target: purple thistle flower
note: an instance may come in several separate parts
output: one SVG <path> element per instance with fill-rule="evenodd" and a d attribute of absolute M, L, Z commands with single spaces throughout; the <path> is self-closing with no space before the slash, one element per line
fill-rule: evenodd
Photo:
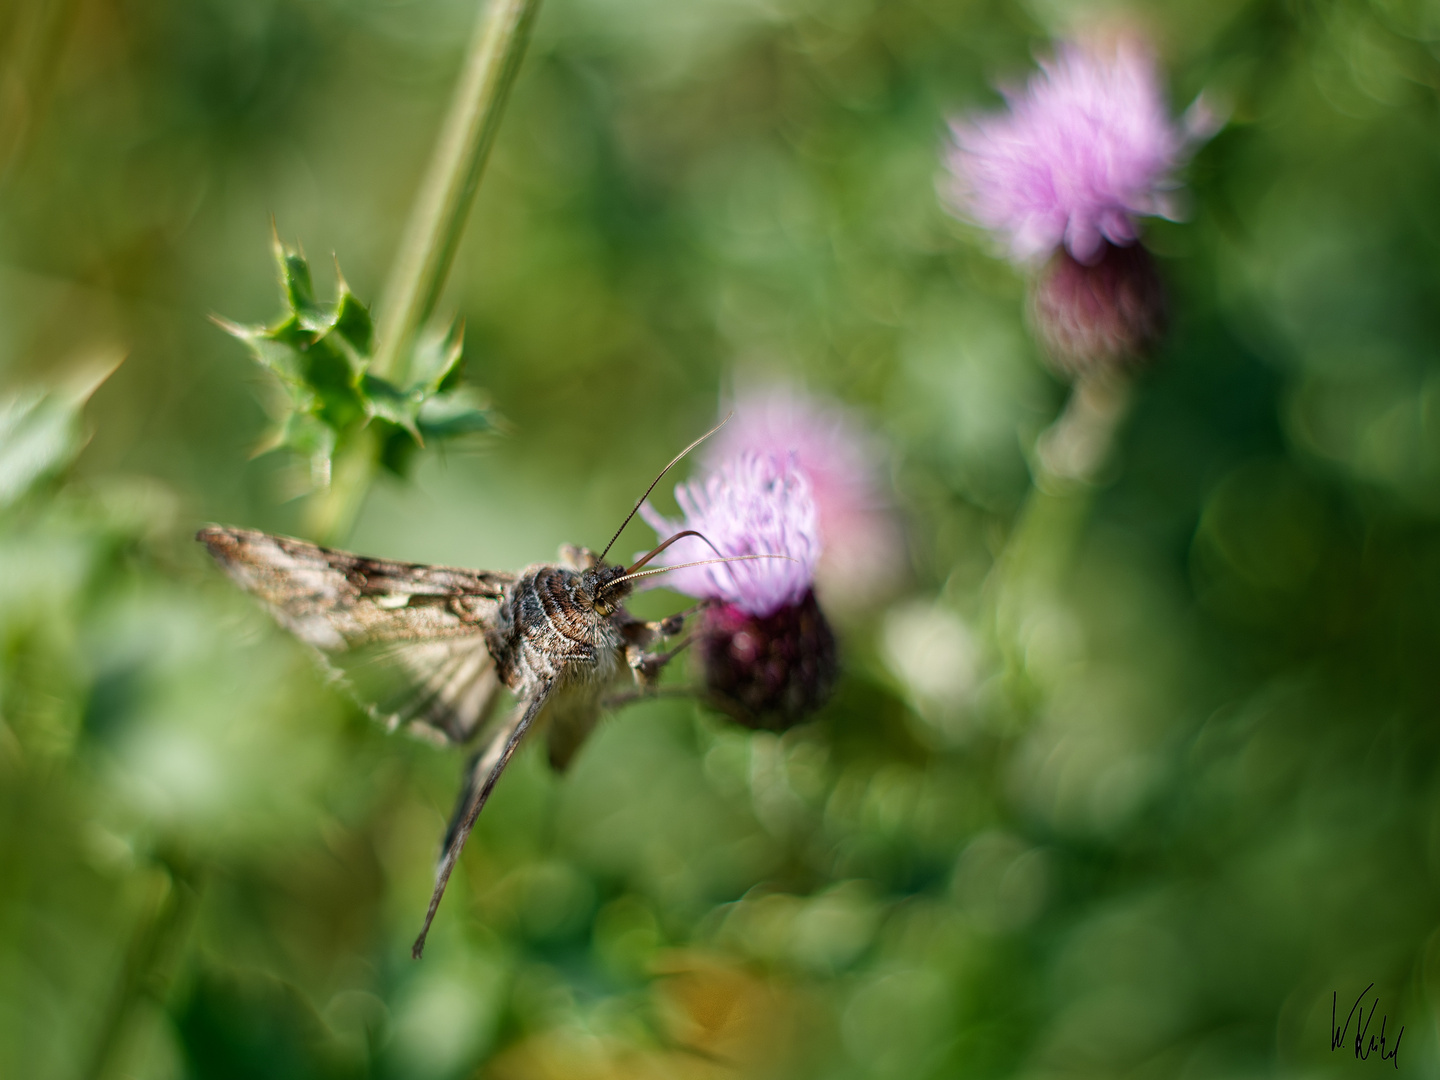
<path fill-rule="evenodd" d="M 733 401 L 734 418 L 713 439 L 704 459 L 713 466 L 749 451 L 791 459 L 811 484 L 823 549 L 817 572 L 830 597 L 862 601 L 886 590 L 902 570 L 905 546 L 880 475 L 886 451 L 846 408 L 782 383 L 742 388 Z"/>
<path fill-rule="evenodd" d="M 952 121 L 953 145 L 948 156 L 950 202 L 957 213 L 1004 237 L 1013 259 L 1024 262 L 1047 257 L 1063 245 L 1081 264 L 1096 261 L 1106 243 L 1124 247 L 1138 239 L 1137 216 L 1172 216 L 1173 171 L 1183 162 L 1200 131 L 1175 124 L 1169 116 L 1152 52 L 1133 39 L 1121 39 L 1107 49 L 1095 43 L 1062 45 L 1021 92 L 1007 93 L 1008 113 Z"/>
<path fill-rule="evenodd" d="M 836 678 L 836 643 L 811 587 L 821 550 L 818 514 L 810 481 L 798 466 L 797 455 L 745 451 L 720 463 L 704 481 L 677 485 L 676 497 L 685 519 L 671 522 L 645 503 L 640 515 L 664 538 L 688 528 L 703 533 L 715 549 L 693 537 L 676 542 L 659 557 L 666 566 L 720 556 L 767 554 L 789 556 L 686 568 L 666 576 L 670 587 L 713 603 L 702 614 L 696 647 L 713 701 L 745 726 L 781 729 L 797 722 L 828 699 Z"/>
<path fill-rule="evenodd" d="M 689 528 L 702 533 L 715 548 L 694 537 L 679 541 L 660 556 L 660 565 L 674 565 L 722 556 L 773 554 L 789 557 L 691 567 L 666 576 L 666 585 L 696 598 L 722 601 L 754 616 L 768 616 L 783 606 L 796 604 L 811 587 L 821 550 L 818 515 L 810 481 L 798 467 L 793 456 L 747 452 L 721 464 L 704 480 L 678 484 L 674 494 L 685 518 L 681 523 L 670 522 L 647 503 L 640 508 L 641 517 L 664 538 Z"/>
<path fill-rule="evenodd" d="M 1134 38 L 1120 38 L 1105 47 L 1096 42 L 1063 44 L 1021 92 L 1008 93 L 1006 113 L 953 121 L 947 193 L 953 211 L 1003 238 L 1015 263 L 1050 260 L 1034 285 L 1032 308 L 1035 329 L 1058 373 L 1072 379 L 1120 374 L 1150 358 L 1163 337 L 1167 313 L 1165 291 L 1153 259 L 1139 242 L 1138 216 L 1173 216 L 1174 172 L 1197 142 L 1215 129 L 1216 117 L 1198 100 L 1182 125 L 1171 120 L 1152 53 Z"/>

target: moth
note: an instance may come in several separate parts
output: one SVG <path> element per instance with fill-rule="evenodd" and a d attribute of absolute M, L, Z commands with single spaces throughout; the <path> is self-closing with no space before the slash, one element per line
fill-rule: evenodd
<path fill-rule="evenodd" d="M 318 651 L 329 668 L 391 729 L 402 726 L 442 744 L 464 745 L 486 728 L 505 687 L 517 698 L 512 714 L 495 724 L 467 765 L 454 812 L 443 838 L 433 894 L 411 955 L 417 960 L 461 850 L 499 777 L 531 727 L 546 729 L 550 764 L 563 770 L 598 721 L 607 692 L 628 673 L 639 696 L 653 688 L 663 667 L 687 642 L 664 647 L 683 630 L 686 611 L 655 622 L 636 618 L 623 607 L 637 579 L 681 567 L 643 568 L 672 543 L 695 532 L 679 532 L 628 567 L 605 562 L 608 552 L 660 479 L 711 432 L 689 445 L 660 472 L 601 553 L 565 544 L 558 563 L 534 564 L 516 573 L 463 569 L 370 558 L 260 531 L 210 525 L 196 534 L 230 577 L 265 604 L 279 623 Z M 710 562 L 786 556 L 748 555 L 704 560 Z"/>

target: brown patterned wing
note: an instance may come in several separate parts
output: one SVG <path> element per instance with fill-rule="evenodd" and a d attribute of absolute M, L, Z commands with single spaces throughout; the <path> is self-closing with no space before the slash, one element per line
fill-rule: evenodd
<path fill-rule="evenodd" d="M 372 712 L 393 727 L 402 724 L 446 742 L 465 742 L 485 720 L 501 688 L 483 635 L 493 625 L 504 589 L 514 575 L 372 559 L 258 531 L 208 526 L 196 535 L 239 586 L 261 599 L 280 623 L 318 650 Z"/>

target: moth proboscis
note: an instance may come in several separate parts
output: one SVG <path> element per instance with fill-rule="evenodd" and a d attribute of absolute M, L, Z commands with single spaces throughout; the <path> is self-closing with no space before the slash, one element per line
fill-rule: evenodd
<path fill-rule="evenodd" d="M 641 692 L 651 690 L 665 664 L 685 646 L 658 647 L 681 632 L 686 612 L 658 621 L 639 620 L 622 606 L 637 579 L 680 567 L 642 568 L 687 531 L 675 534 L 629 567 L 605 563 L 605 556 L 661 478 L 718 426 L 683 450 L 660 472 L 601 553 L 565 544 L 558 563 L 532 565 L 516 573 L 472 570 L 369 558 L 259 531 L 210 525 L 196 534 L 235 582 L 264 602 L 278 622 L 315 649 L 369 710 L 392 728 L 403 726 L 443 744 L 466 744 L 486 726 L 504 686 L 518 699 L 511 716 L 495 724 L 467 765 L 455 809 L 443 839 L 434 890 L 412 954 L 417 960 L 457 859 L 498 778 L 532 725 L 546 727 L 550 764 L 563 770 L 598 721 L 605 692 L 628 669 Z M 704 562 L 786 556 L 744 555 Z"/>

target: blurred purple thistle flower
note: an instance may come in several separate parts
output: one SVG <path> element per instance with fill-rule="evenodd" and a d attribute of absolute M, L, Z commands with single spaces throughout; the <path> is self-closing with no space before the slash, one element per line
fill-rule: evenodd
<path fill-rule="evenodd" d="M 903 569 L 904 543 L 880 474 L 886 451 L 849 410 L 781 382 L 739 390 L 733 402 L 734 419 L 717 433 L 704 458 L 712 467 L 748 451 L 792 459 L 810 483 L 818 516 L 819 534 L 823 549 L 817 572 L 830 598 L 850 603 L 862 602 L 886 591 Z"/>
<path fill-rule="evenodd" d="M 1090 263 L 1100 256 L 1105 241 L 1121 247 L 1138 239 L 1137 216 L 1173 214 L 1174 171 L 1185 159 L 1200 133 L 1198 121 L 1188 129 L 1171 121 L 1152 52 L 1133 39 L 1121 39 L 1107 49 L 1095 43 L 1061 45 L 1021 92 L 1007 93 L 1008 112 L 952 121 L 953 145 L 946 160 L 950 175 L 947 193 L 954 211 L 1005 238 L 1012 258 L 1023 263 L 1047 257 L 1063 245 L 1078 262 Z"/>
<path fill-rule="evenodd" d="M 696 645 L 712 700 L 745 726 L 781 729 L 796 723 L 827 700 L 836 678 L 836 643 L 811 587 L 821 550 L 818 514 L 810 483 L 794 455 L 746 451 L 724 461 L 704 480 L 677 485 L 676 498 L 684 515 L 683 523 L 670 522 L 646 503 L 640 514 L 663 538 L 687 528 L 703 533 L 722 556 L 768 554 L 789 556 L 688 568 L 667 576 L 667 583 L 679 591 L 715 602 L 703 612 Z M 715 557 L 715 552 L 698 538 L 685 538 L 660 556 L 666 566 Z"/>
<path fill-rule="evenodd" d="M 1035 283 L 1032 304 L 1035 328 L 1057 372 L 1071 379 L 1121 372 L 1150 358 L 1163 337 L 1167 314 L 1165 291 L 1152 258 L 1139 242 L 1138 216 L 1174 216 L 1174 173 L 1196 143 L 1213 131 L 1217 118 L 1198 100 L 1182 125 L 1170 119 L 1152 52 L 1134 38 L 1119 38 L 1106 47 L 1095 42 L 1063 44 L 1021 92 L 1009 93 L 1006 113 L 953 121 L 947 193 L 953 211 L 987 228 L 1005 241 L 1013 262 L 1026 263 L 1048 258 L 1048 264 Z"/>

